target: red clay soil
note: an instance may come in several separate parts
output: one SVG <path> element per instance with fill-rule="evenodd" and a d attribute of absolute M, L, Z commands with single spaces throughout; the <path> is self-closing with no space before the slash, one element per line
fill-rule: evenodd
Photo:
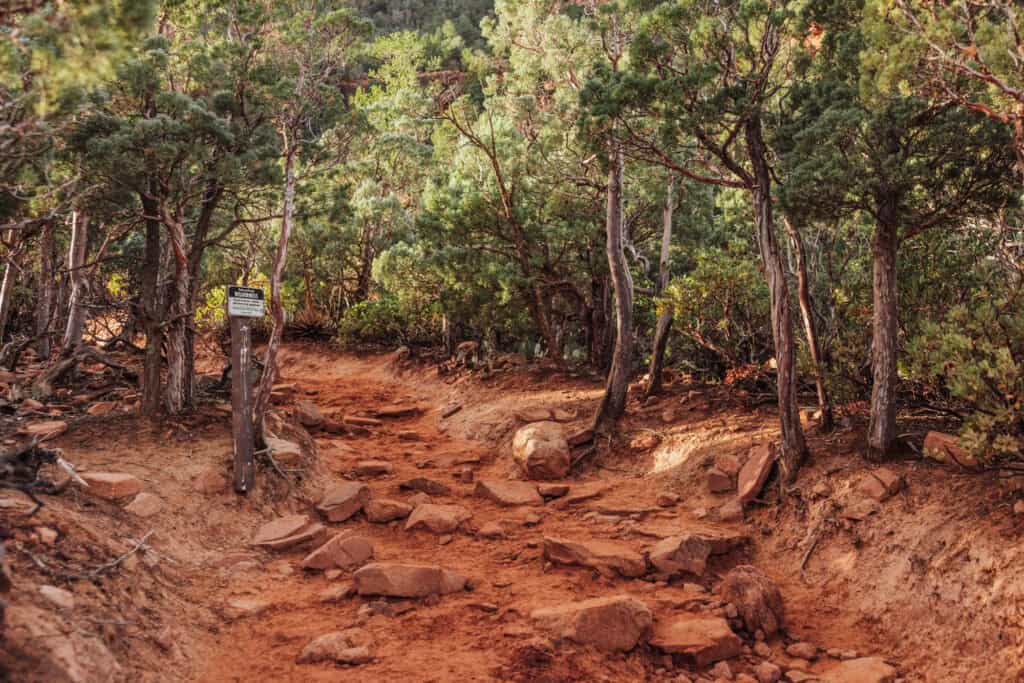
<path fill-rule="evenodd" d="M 388 405 L 422 406 L 422 414 L 387 419 L 357 435 L 304 437 L 295 427 L 281 427 L 282 436 L 304 441 L 306 457 L 281 466 L 301 480 L 291 488 L 269 468 L 261 469 L 258 492 L 246 500 L 214 485 L 201 493 L 196 487 L 229 470 L 229 418 L 222 405 L 208 405 L 188 419 L 151 424 L 132 414 L 79 420 L 56 442 L 80 468 L 132 473 L 164 501 L 161 512 L 143 519 L 75 488 L 55 497 L 31 520 L 17 517 L 18 493 L 0 498 L 0 513 L 13 532 L 7 552 L 14 578 L 0 669 L 17 681 L 670 681 L 715 679 L 715 675 L 672 660 L 646 642 L 621 655 L 550 638 L 530 620 L 532 610 L 599 596 L 632 595 L 645 603 L 659 620 L 687 610 L 728 614 L 717 594 L 722 575 L 738 564 L 752 564 L 778 582 L 786 605 L 787 632 L 759 646 L 745 633 L 745 654 L 730 661 L 731 675 L 750 674 L 765 660 L 827 680 L 836 663 L 853 655 L 884 657 L 906 681 L 1024 681 L 1024 552 L 1020 543 L 1024 515 L 1013 515 L 1013 498 L 987 476 L 967 475 L 914 458 L 890 464 L 906 485 L 859 522 L 844 517 L 862 498 L 856 487 L 872 468 L 859 459 L 853 430 L 809 439 L 814 457 L 781 504 L 772 481 L 741 522 L 716 522 L 717 509 L 734 494 L 710 494 L 706 474 L 716 456 L 745 454 L 777 435 L 772 411 L 748 411 L 723 387 L 706 390 L 674 385 L 654 403 L 631 402 L 620 436 L 575 468 L 567 484 L 604 487 L 600 496 L 569 507 L 556 500 L 539 507 L 506 508 L 477 496 L 463 471 L 471 469 L 474 481 L 512 477 L 510 438 L 533 408 L 561 409 L 569 430 L 583 426 L 601 391 L 597 382 L 531 366 L 446 377 L 393 354 L 359 358 L 316 348 L 292 346 L 283 354 L 281 383 L 294 385 L 295 394 L 275 407 L 283 417 L 298 397 L 315 403 L 326 416 L 371 415 Z M 332 579 L 299 568 L 304 551 L 264 552 L 248 546 L 257 528 L 280 515 L 299 512 L 317 518 L 314 506 L 328 485 L 348 479 L 357 460 L 391 462 L 393 474 L 363 478 L 375 498 L 409 499 L 399 483 L 418 476 L 442 482 L 452 490 L 433 501 L 468 507 L 473 517 L 451 536 L 404 530 L 402 521 L 376 525 L 360 514 L 330 529 L 352 531 L 372 541 L 376 560 L 441 565 L 471 579 L 473 590 L 426 600 L 388 602 L 350 595 L 325 603 L 323 591 L 351 584 L 351 571 Z M 713 559 L 703 577 L 630 579 L 576 566 L 551 565 L 543 556 L 543 537 L 616 541 L 638 551 L 687 528 L 726 529 L 750 535 L 745 548 Z M 373 636 L 373 661 L 351 667 L 295 661 L 312 638 L 355 626 Z M 787 643 L 810 641 L 823 652 L 815 662 L 803 662 L 785 653 Z M 75 607 L 58 609 L 38 592 L 45 583 L 69 590 Z M 490 522 L 502 522 L 507 537 L 490 540 L 474 532 Z M 462 409 L 446 419 L 440 414 L 456 403 Z M 665 507 L 665 493 L 677 494 L 679 502 Z"/>

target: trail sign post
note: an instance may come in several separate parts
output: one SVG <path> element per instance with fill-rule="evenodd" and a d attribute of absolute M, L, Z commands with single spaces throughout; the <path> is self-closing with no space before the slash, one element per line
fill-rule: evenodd
<path fill-rule="evenodd" d="M 251 335 L 251 319 L 264 316 L 264 294 L 261 289 L 235 286 L 228 286 L 227 309 L 229 318 L 231 338 L 231 389 L 234 462 L 233 470 L 234 488 L 237 493 L 246 494 L 255 487 L 254 442 L 252 406 L 252 388 L 248 378 L 252 354 Z"/>

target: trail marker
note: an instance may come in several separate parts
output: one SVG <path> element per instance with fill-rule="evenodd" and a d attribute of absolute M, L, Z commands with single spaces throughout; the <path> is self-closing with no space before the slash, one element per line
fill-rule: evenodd
<path fill-rule="evenodd" d="M 253 418 L 252 413 L 252 389 L 248 377 L 252 354 L 251 333 L 251 320 L 264 316 L 264 294 L 261 289 L 246 287 L 228 286 L 227 309 L 229 318 L 231 338 L 231 391 L 234 462 L 233 472 L 234 488 L 237 493 L 246 494 L 254 489 L 255 481 Z"/>

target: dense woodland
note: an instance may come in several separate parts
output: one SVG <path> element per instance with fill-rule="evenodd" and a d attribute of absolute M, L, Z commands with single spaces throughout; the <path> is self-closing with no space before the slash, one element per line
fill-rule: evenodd
<path fill-rule="evenodd" d="M 1010 468 L 1023 462 L 1024 323 L 1020 200 L 1024 167 L 1024 13 L 1014 0 L 575 0 L 335 0 L 138 0 L 59 2 L 24 0 L 0 7 L 0 228 L 4 273 L 0 295 L 1 362 L 11 366 L 33 354 L 65 374 L 82 358 L 118 348 L 140 354 L 141 412 L 155 414 L 188 412 L 199 399 L 195 354 L 223 331 L 226 284 L 265 287 L 274 313 L 261 324 L 268 347 L 260 387 L 264 400 L 274 379 L 274 349 L 289 333 L 318 336 L 349 348 L 400 346 L 453 354 L 459 342 L 476 341 L 484 354 L 516 352 L 564 367 L 588 368 L 608 379 L 594 426 L 610 430 L 624 411 L 628 385 L 642 378 L 652 394 L 670 369 L 707 382 L 748 383 L 778 396 L 783 476 L 793 478 L 807 451 L 798 409 L 817 403 L 825 431 L 843 414 L 866 416 L 865 453 L 881 460 L 900 447 L 900 410 L 925 407 L 961 421 L 961 445 L 986 462 Z"/>

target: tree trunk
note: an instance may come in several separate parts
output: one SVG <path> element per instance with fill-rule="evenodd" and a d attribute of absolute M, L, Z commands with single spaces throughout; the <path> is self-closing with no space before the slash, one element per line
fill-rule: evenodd
<path fill-rule="evenodd" d="M 621 148 L 617 143 L 613 143 L 608 181 L 606 230 L 608 263 L 614 290 L 616 322 L 616 335 L 611 367 L 607 377 L 604 395 L 593 420 L 594 431 L 605 431 L 612 428 L 625 412 L 632 361 L 633 347 L 633 284 L 624 253 L 623 193 L 624 162 Z"/>
<path fill-rule="evenodd" d="M 897 258 L 898 236 L 894 206 L 881 207 L 872 245 L 873 269 L 872 387 L 870 418 L 868 434 L 868 458 L 875 461 L 884 460 L 894 441 L 896 433 L 897 335 L 898 324 L 897 309 Z"/>
<path fill-rule="evenodd" d="M 39 293 L 38 306 L 36 310 L 36 334 L 38 338 L 36 349 L 39 359 L 49 359 L 51 352 L 51 342 L 50 327 L 52 319 L 56 285 L 55 278 L 56 265 L 55 242 L 56 223 L 52 221 L 47 221 L 42 230 L 39 247 L 40 251 L 39 259 Z"/>
<path fill-rule="evenodd" d="M 189 302 L 189 271 L 185 247 L 184 225 L 177 219 L 165 218 L 164 222 L 168 230 L 174 268 L 174 278 L 169 293 L 169 298 L 166 340 L 167 370 L 167 385 L 165 389 L 165 406 L 169 414 L 181 414 L 189 404 L 191 376 L 189 376 L 190 366 L 188 359 L 188 330 L 191 313 Z"/>
<path fill-rule="evenodd" d="M 194 313 L 197 307 L 202 281 L 202 261 L 215 211 L 223 195 L 223 187 L 215 180 L 209 180 L 207 185 L 188 256 L 188 299 L 187 308 L 188 314 L 185 320 L 184 347 L 184 375 L 185 379 L 183 404 L 187 406 L 194 405 L 196 390 L 195 359 L 195 339 L 196 335 Z"/>
<path fill-rule="evenodd" d="M 287 261 L 287 249 L 291 231 L 294 206 L 296 181 L 294 167 L 297 150 L 293 148 L 288 150 L 285 161 L 285 179 L 283 212 L 279 240 L 273 263 L 273 268 L 270 281 L 271 295 L 271 310 L 273 325 L 264 360 L 264 366 L 255 402 L 253 419 L 254 423 L 254 433 L 260 447 L 263 447 L 263 426 L 265 414 L 269 406 L 271 394 L 277 371 L 276 359 L 285 321 L 285 313 L 281 296 L 281 284 L 283 271 Z"/>
<path fill-rule="evenodd" d="M 162 354 L 163 338 L 161 293 L 159 287 L 159 281 L 162 258 L 161 249 L 161 226 L 157 216 L 158 208 L 155 201 L 143 195 L 142 202 L 146 217 L 146 234 L 144 260 L 141 276 L 141 297 L 139 309 L 142 327 L 146 337 L 142 390 L 141 410 L 144 414 L 153 415 L 159 410 L 162 395 L 161 386 Z M 155 182 L 150 182 L 150 193 L 155 192 Z"/>
<path fill-rule="evenodd" d="M 13 297 L 13 290 L 16 283 L 18 269 L 14 259 L 13 255 L 9 255 L 7 259 L 2 284 L 0 284 L 0 344 L 6 337 L 6 330 L 10 313 L 11 302 Z"/>
<path fill-rule="evenodd" d="M 796 258 L 798 293 L 798 298 L 805 332 L 814 369 L 818 403 L 821 414 L 820 427 L 823 432 L 830 432 L 833 428 L 833 411 L 824 376 L 824 366 L 811 295 L 804 242 L 800 233 L 787 216 L 783 221 L 794 250 Z"/>
<path fill-rule="evenodd" d="M 665 352 L 674 313 L 671 306 L 663 304 L 664 308 L 659 314 L 654 335 L 648 383 L 643 396 L 650 396 L 661 391 Z M 673 192 L 675 178 L 670 178 L 667 185 L 665 203 L 663 209 L 663 227 L 659 265 L 659 275 L 656 285 L 655 292 L 658 297 L 663 294 L 668 285 L 670 277 L 669 265 L 674 203 Z"/>
<path fill-rule="evenodd" d="M 752 190 L 753 210 L 757 230 L 758 242 L 770 294 L 771 321 L 777 368 L 777 389 L 781 431 L 781 451 L 778 461 L 782 483 L 793 483 L 806 456 L 806 446 L 799 414 L 793 328 L 785 266 L 775 237 L 771 195 L 771 177 L 767 159 L 767 151 L 763 138 L 760 116 L 752 116 L 745 124 L 746 145 L 754 173 L 754 186 Z"/>
<path fill-rule="evenodd" d="M 73 353 L 81 343 L 86 312 L 84 304 L 86 274 L 84 268 L 88 239 L 88 217 L 83 211 L 73 211 L 71 221 L 71 238 L 68 254 L 68 267 L 71 285 L 68 316 L 62 344 L 64 354 Z"/>

